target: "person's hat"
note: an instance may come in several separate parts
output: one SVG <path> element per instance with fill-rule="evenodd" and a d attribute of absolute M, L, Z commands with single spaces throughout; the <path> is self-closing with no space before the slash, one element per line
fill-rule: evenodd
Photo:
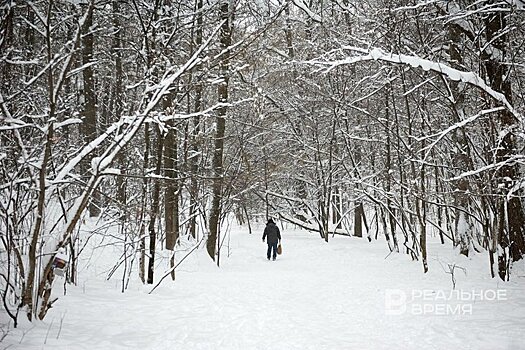
<path fill-rule="evenodd" d="M 268 221 L 268 223 L 274 223 L 273 219 L 271 218 L 269 218 Z"/>

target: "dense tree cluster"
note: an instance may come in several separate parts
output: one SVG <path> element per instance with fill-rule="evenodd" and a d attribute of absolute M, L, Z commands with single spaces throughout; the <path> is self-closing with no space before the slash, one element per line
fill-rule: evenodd
<path fill-rule="evenodd" d="M 389 251 L 409 254 L 427 270 L 427 236 L 434 236 L 466 256 L 474 252 L 486 253 L 490 273 L 508 281 L 513 263 L 525 255 L 525 216 L 523 194 L 525 83 L 525 4 L 520 0 L 445 1 L 261 0 L 196 0 L 164 1 L 70 0 L 20 1 L 0 1 L 0 166 L 0 283 L 4 310 L 16 321 L 19 311 L 42 319 L 54 301 L 52 294 L 57 254 L 66 251 L 69 258 L 66 280 L 76 283 L 76 260 L 83 247 L 78 230 L 85 216 L 101 217 L 99 230 L 117 226 L 125 276 L 137 269 L 144 283 L 154 283 L 155 251 L 171 250 L 171 277 L 175 279 L 175 252 L 182 238 L 197 243 L 204 241 L 211 258 L 218 264 L 227 220 L 233 214 L 240 223 L 250 225 L 254 219 L 276 217 L 315 232 L 326 242 L 335 234 L 385 238 Z"/>

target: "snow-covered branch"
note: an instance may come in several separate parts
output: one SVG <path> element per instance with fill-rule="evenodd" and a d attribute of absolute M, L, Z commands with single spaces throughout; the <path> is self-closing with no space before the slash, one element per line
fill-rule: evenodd
<path fill-rule="evenodd" d="M 463 120 L 451 126 L 444 130 L 439 132 L 432 135 L 419 138 L 416 138 L 417 141 L 422 141 L 429 138 L 437 137 L 431 144 L 423 148 L 421 151 L 426 151 L 424 159 L 426 159 L 430 153 L 433 147 L 438 143 L 447 135 L 453 131 L 466 126 L 468 124 L 473 122 L 482 116 L 500 111 L 505 107 L 496 107 L 488 110 L 484 110 L 477 114 Z"/>
<path fill-rule="evenodd" d="M 478 168 L 471 171 L 461 173 L 457 176 L 450 178 L 446 179 L 446 181 L 455 181 L 471 176 L 476 175 L 489 170 L 498 169 L 503 168 L 501 167 L 512 165 L 518 163 L 525 164 L 525 155 L 515 155 L 510 157 L 504 161 L 500 162 L 494 163 L 489 164 L 483 167 Z"/>
<path fill-rule="evenodd" d="M 205 42 L 192 56 L 187 62 L 174 72 L 165 76 L 163 80 L 153 88 L 149 88 L 152 95 L 143 112 L 136 115 L 130 119 L 129 117 L 124 117 L 109 127 L 104 133 L 100 135 L 84 147 L 77 156 L 70 160 L 59 169 L 61 169 L 53 181 L 56 183 L 61 182 L 80 162 L 84 158 L 89 154 L 110 136 L 116 133 L 115 140 L 106 150 L 103 156 L 97 158 L 93 171 L 96 173 L 103 172 L 112 162 L 118 153 L 136 134 L 151 113 L 161 100 L 163 96 L 167 94 L 172 87 L 174 81 L 186 72 L 193 68 L 199 61 L 199 57 L 203 51 L 209 44 L 218 31 L 220 27 L 219 25 Z M 121 128 L 128 123 L 128 127 L 124 130 Z"/>
<path fill-rule="evenodd" d="M 406 65 L 426 71 L 432 71 L 443 75 L 454 81 L 460 81 L 479 88 L 500 103 L 520 121 L 522 122 L 523 118 L 503 94 L 494 90 L 477 74 L 473 72 L 466 72 L 451 67 L 443 63 L 437 62 L 411 55 L 388 53 L 379 48 L 373 48 L 369 50 L 356 47 L 346 46 L 342 49 L 360 53 L 342 60 L 327 61 L 317 60 L 307 61 L 303 63 L 329 67 L 324 72 L 328 72 L 339 66 L 347 65 L 369 61 L 381 61 Z"/>
<path fill-rule="evenodd" d="M 313 20 L 320 23 L 321 21 L 322 23 L 322 18 L 317 14 L 312 11 L 305 2 L 304 0 L 293 0 L 293 3 L 299 8 L 303 11 Z"/>

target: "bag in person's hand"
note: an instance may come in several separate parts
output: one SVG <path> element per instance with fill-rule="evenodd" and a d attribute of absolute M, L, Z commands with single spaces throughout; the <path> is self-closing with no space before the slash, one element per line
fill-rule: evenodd
<path fill-rule="evenodd" d="M 280 255 L 282 254 L 282 246 L 280 242 L 277 248 L 277 254 Z"/>

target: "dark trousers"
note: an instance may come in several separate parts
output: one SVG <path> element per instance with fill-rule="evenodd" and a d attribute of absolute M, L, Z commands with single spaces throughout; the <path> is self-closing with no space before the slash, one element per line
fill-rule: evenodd
<path fill-rule="evenodd" d="M 270 259 L 271 254 L 273 248 L 273 259 L 275 259 L 277 254 L 277 248 L 278 242 L 270 243 L 268 242 L 267 258 Z"/>

